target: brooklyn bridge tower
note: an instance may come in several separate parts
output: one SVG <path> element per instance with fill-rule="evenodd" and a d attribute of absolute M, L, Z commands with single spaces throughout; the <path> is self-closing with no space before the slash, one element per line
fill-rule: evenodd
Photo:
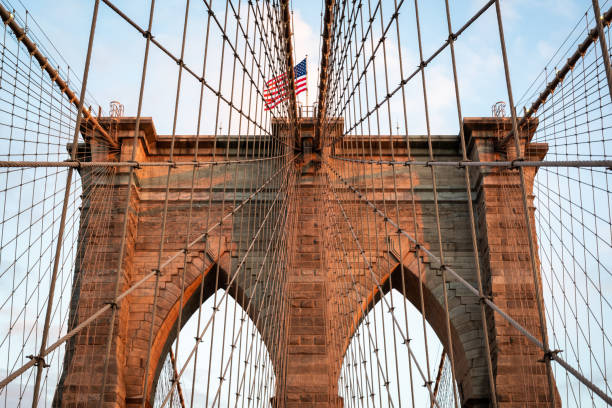
<path fill-rule="evenodd" d="M 612 272 L 610 191 L 611 143 L 609 32 L 612 10 L 603 12 L 594 0 L 555 57 L 520 101 L 514 100 L 511 69 L 523 72 L 507 46 L 499 0 L 490 0 L 473 10 L 420 2 L 323 0 L 318 58 L 298 58 L 300 17 L 287 0 L 254 2 L 149 2 L 147 7 L 92 0 L 83 76 L 57 66 L 58 52 L 31 15 L 0 5 L 5 30 L 0 70 L 3 219 L 1 229 L 0 350 L 4 366 L 0 390 L 5 406 L 104 407 L 402 407 L 539 407 L 612 405 L 609 371 Z M 108 86 L 127 103 L 112 102 L 109 113 L 93 107 L 91 92 L 108 92 Z M 496 74 L 463 58 L 492 50 Z M 493 91 L 507 99 L 482 112 L 481 101 Z M 308 91 L 317 97 L 309 106 Z M 462 115 L 477 110 L 480 117 Z"/>

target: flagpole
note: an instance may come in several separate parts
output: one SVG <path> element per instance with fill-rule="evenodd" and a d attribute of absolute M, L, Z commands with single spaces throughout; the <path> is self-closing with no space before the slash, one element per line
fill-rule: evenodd
<path fill-rule="evenodd" d="M 306 83 L 306 104 L 307 108 L 309 106 L 308 103 L 309 98 L 308 97 L 308 86 Z M 306 73 L 308 69 L 307 61 L 308 55 L 307 53 L 305 58 L 306 62 Z M 306 76 L 307 78 L 309 77 L 307 76 Z"/>
<path fill-rule="evenodd" d="M 291 34 L 293 45 L 293 61 L 296 61 L 297 53 L 296 55 L 295 33 L 294 18 L 293 1 L 291 1 Z M 297 95 L 295 96 L 296 104 L 296 109 L 298 109 L 301 113 L 301 108 L 298 108 L 297 104 L 298 105 Z M 295 83 L 294 86 L 293 92 L 295 92 Z M 298 115 L 301 116 L 301 114 Z"/>

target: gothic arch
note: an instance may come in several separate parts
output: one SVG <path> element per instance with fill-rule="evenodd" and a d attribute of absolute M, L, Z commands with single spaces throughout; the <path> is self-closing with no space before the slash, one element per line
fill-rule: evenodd
<path fill-rule="evenodd" d="M 258 310 L 254 305 L 248 306 L 251 300 L 240 285 L 237 278 L 228 286 L 231 276 L 226 272 L 227 267 L 221 267 L 217 262 L 212 262 L 202 270 L 202 262 L 191 262 L 188 266 L 192 269 L 185 275 L 191 277 L 190 281 L 186 282 L 183 300 L 183 305 L 181 309 L 181 299 L 178 297 L 164 318 L 154 335 L 151 360 L 148 380 L 148 400 L 152 402 L 154 398 L 159 377 L 165 360 L 177 337 L 179 320 L 179 312 L 181 313 L 180 324 L 182 330 L 192 315 L 197 312 L 201 304 L 205 303 L 215 292 L 222 289 L 245 311 L 262 338 L 269 354 L 271 347 L 270 340 L 265 336 L 258 318 Z M 202 290 L 202 300 L 200 304 L 200 290 Z"/>
<path fill-rule="evenodd" d="M 383 290 L 382 295 L 376 284 L 371 287 L 365 299 L 356 309 L 352 326 L 347 335 L 343 350 L 343 356 L 347 350 L 354 335 L 366 317 L 376 306 L 392 289 L 403 295 L 421 313 L 418 272 L 416 270 L 416 263 L 412 262 L 409 266 L 396 264 L 391 273 L 387 273 L 379 278 L 380 285 Z M 434 291 L 439 291 L 442 284 L 441 277 L 437 275 L 435 270 L 422 266 L 423 272 L 423 297 L 427 322 L 433 330 L 444 347 L 447 351 L 449 343 L 447 333 L 443 297 L 435 296 Z M 469 400 L 472 393 L 472 377 L 478 373 L 469 372 L 474 358 L 469 357 L 464 346 L 462 327 L 459 327 L 451 316 L 450 324 L 454 355 L 457 384 L 459 388 L 462 402 Z M 452 303 L 452 291 L 449 291 L 449 303 Z M 404 278 L 404 286 L 402 282 L 402 269 Z M 338 364 L 343 365 L 343 358 Z M 475 330 L 471 326 L 468 330 Z M 474 298 L 475 304 L 478 299 Z"/>

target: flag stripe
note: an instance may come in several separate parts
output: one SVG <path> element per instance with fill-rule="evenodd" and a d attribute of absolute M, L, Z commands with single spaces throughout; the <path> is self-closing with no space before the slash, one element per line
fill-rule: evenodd
<path fill-rule="evenodd" d="M 266 82 L 266 87 L 263 93 L 266 111 L 274 108 L 289 98 L 290 93 L 287 73 L 282 73 Z M 306 58 L 305 58 L 294 67 L 294 88 L 295 96 L 307 90 L 307 71 Z"/>

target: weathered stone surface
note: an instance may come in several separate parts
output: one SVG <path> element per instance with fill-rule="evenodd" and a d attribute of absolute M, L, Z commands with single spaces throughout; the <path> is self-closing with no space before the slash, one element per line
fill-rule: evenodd
<path fill-rule="evenodd" d="M 427 319 L 447 349 L 452 339 L 459 389 L 464 406 L 489 406 L 490 396 L 479 299 L 455 280 L 446 284 L 452 338 L 447 337 L 442 275 L 439 262 L 422 253 L 417 259 L 412 244 L 371 211 L 364 211 L 353 192 L 329 189 L 340 184 L 317 154 L 307 154 L 296 170 L 298 176 L 291 191 L 295 198 L 284 216 L 290 218 L 289 267 L 282 295 L 287 299 L 286 325 L 261 331 L 277 372 L 277 391 L 272 403 L 280 407 L 338 407 L 344 403 L 338 395 L 338 381 L 344 354 L 359 323 L 385 291 L 397 289 L 420 310 L 419 270 L 423 281 L 423 302 Z M 179 317 L 183 325 L 199 305 L 201 285 L 205 301 L 217 288 L 225 287 L 250 238 L 233 221 L 250 219 L 255 227 L 261 223 L 261 215 L 253 210 L 263 200 L 272 200 L 274 192 L 264 192 L 189 252 L 186 263 L 180 256 L 160 274 L 149 376 L 144 379 L 155 288 L 152 279 L 128 295 L 117 310 L 116 324 L 111 328 L 109 312 L 68 341 L 63 375 L 55 397 L 60 406 L 95 406 L 102 393 L 102 377 L 107 340 L 112 328 L 112 350 L 104 395 L 105 407 L 129 407 L 150 404 L 159 371 L 176 333 Z M 472 168 L 470 172 L 481 270 L 486 295 L 538 338 L 540 333 L 534 280 L 531 274 L 519 176 L 517 170 Z M 78 258 L 71 309 L 71 328 L 85 319 L 113 298 L 128 179 L 127 168 L 102 174 L 80 172 L 90 192 L 83 202 Z M 347 180 L 433 253 L 439 255 L 431 172 L 427 167 L 397 167 L 358 168 L 365 165 L 328 159 Z M 487 311 L 495 381 L 500 406 L 545 406 L 548 392 L 544 364 L 536 362 L 543 354 L 498 315 Z M 125 251 L 118 291 L 124 291 L 155 269 L 159 253 L 160 219 L 163 206 L 166 168 L 146 167 L 136 169 L 129 207 Z M 436 167 L 440 225 L 445 262 L 475 287 L 477 283 L 463 168 Z M 209 166 L 198 169 L 191 230 L 204 231 L 210 219 L 216 221 L 257 186 L 273 173 L 274 167 L 235 172 L 231 166 Z M 332 150 L 323 148 L 322 155 L 390 160 L 427 160 L 427 143 L 423 137 L 412 137 L 410 158 L 403 138 L 350 136 Z M 164 256 L 183 250 L 190 198 L 191 167 L 179 167 L 172 172 Z M 497 131 L 509 124 L 481 117 L 464 121 L 471 160 L 497 160 L 512 157 L 512 151 L 496 150 Z M 252 276 L 263 263 L 264 249 L 252 252 L 246 270 L 229 289 L 240 305 L 258 304 L 263 290 L 255 288 Z M 151 119 L 142 120 L 137 161 L 167 161 L 170 138 L 157 135 Z M 130 160 L 134 118 L 122 118 L 115 127 L 122 145 L 119 153 L 106 151 L 102 146 L 90 146 L 92 161 Z M 460 160 L 461 154 L 457 136 L 435 136 L 434 151 L 437 160 Z M 223 159 L 224 146 L 204 137 L 200 141 L 199 160 Z M 194 139 L 182 135 L 175 151 L 175 161 L 192 161 Z M 546 152 L 545 146 L 529 144 L 525 154 L 537 160 Z M 360 241 L 357 245 L 338 205 L 345 210 Z M 529 194 L 535 172 L 525 171 Z M 254 321 L 267 310 L 248 310 Z M 528 230 L 535 238 L 533 216 Z M 415 206 L 411 204 L 413 183 Z M 147 381 L 147 397 L 142 396 Z"/>

